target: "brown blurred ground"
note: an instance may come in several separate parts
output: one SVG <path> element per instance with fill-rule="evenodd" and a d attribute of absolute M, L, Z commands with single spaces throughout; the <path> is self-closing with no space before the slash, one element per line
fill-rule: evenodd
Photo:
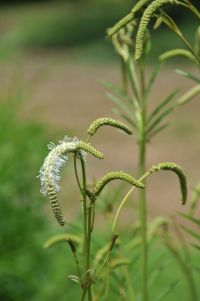
<path fill-rule="evenodd" d="M 5 87 L 18 83 L 29 90 L 30 95 L 23 106 L 22 115 L 24 119 L 33 119 L 49 125 L 50 130 L 55 128 L 66 134 L 75 135 L 84 139 L 86 135 L 86 130 L 91 121 L 99 117 L 108 116 L 115 117 L 111 111 L 113 105 L 106 97 L 106 89 L 96 80 L 101 79 L 115 83 L 119 83 L 119 73 L 118 66 L 114 64 L 100 65 L 86 64 L 70 60 L 65 53 L 50 53 L 37 53 L 21 57 L 16 60 L 2 66 L 0 73 L 1 79 L 1 90 L 4 91 Z M 175 161 L 183 167 L 188 175 L 190 192 L 193 185 L 200 180 L 200 124 L 199 119 L 200 105 L 199 98 L 178 109 L 171 117 L 170 127 L 154 139 L 149 146 L 147 157 L 147 166 L 163 161 Z M 93 140 L 93 144 L 104 153 L 105 159 L 101 162 L 88 157 L 88 168 L 90 172 L 90 179 L 96 178 L 111 170 L 124 170 L 137 175 L 137 146 L 132 138 L 124 135 L 112 129 L 103 128 Z M 151 178 L 148 183 L 149 206 L 151 215 L 164 214 L 172 214 L 175 209 L 180 209 L 179 200 L 178 182 L 173 174 L 163 173 Z M 149 104 L 149 110 L 173 89 L 180 86 L 185 90 L 193 84 L 189 80 L 185 80 L 174 72 L 173 68 L 167 67 L 160 75 L 156 82 Z M 73 192 L 74 185 L 67 184 L 71 197 L 78 198 Z M 69 215 L 77 209 L 78 203 L 73 201 Z M 55 141 L 54 134 L 50 132 L 51 140 Z M 188 67 L 181 66 L 183 70 L 188 70 Z M 33 84 L 36 85 L 32 92 Z"/>

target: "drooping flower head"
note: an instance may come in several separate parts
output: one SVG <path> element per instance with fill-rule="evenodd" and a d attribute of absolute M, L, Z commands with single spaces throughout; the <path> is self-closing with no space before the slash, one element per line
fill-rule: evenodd
<path fill-rule="evenodd" d="M 47 194 L 49 185 L 53 187 L 56 192 L 60 191 L 60 187 L 58 183 L 59 182 L 61 178 L 60 174 L 61 170 L 62 167 L 67 163 L 68 159 L 67 153 L 70 152 L 75 151 L 77 147 L 77 145 L 79 141 L 77 137 L 72 138 L 64 137 L 64 139 L 60 141 L 58 145 L 53 144 L 52 142 L 47 146 L 50 151 L 43 164 L 39 172 L 39 176 L 41 183 L 41 192 L 45 195 Z"/>
<path fill-rule="evenodd" d="M 43 164 L 39 172 L 39 177 L 41 184 L 41 191 L 44 195 L 48 194 L 53 211 L 56 218 L 60 225 L 64 225 L 64 220 L 62 216 L 62 212 L 60 208 L 58 200 L 57 193 L 60 189 L 59 182 L 61 178 L 60 174 L 63 166 L 67 163 L 68 159 L 67 153 L 71 152 L 76 153 L 77 156 L 85 160 L 87 151 L 97 158 L 102 159 L 103 155 L 89 144 L 82 141 L 75 137 L 71 138 L 67 137 L 62 140 L 56 145 L 52 142 L 48 145 L 49 153 L 45 159 Z"/>

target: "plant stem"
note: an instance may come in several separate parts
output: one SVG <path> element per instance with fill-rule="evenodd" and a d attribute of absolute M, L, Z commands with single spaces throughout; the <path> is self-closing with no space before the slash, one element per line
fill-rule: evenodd
<path fill-rule="evenodd" d="M 83 182 L 82 190 L 83 202 L 83 216 L 84 214 L 83 220 L 84 226 L 83 224 L 84 230 L 84 248 L 85 262 L 85 266 L 86 284 L 85 282 L 86 287 L 86 291 L 88 294 L 88 301 L 92 301 L 91 281 L 90 276 L 90 251 L 91 231 L 91 222 L 92 218 L 91 214 L 92 206 L 90 205 L 87 213 L 87 195 L 86 191 L 87 187 L 86 182 L 86 178 L 85 163 L 83 158 L 81 157 L 82 178 Z M 84 298 L 82 295 L 82 297 L 84 301 L 85 295 L 84 294 Z"/>
<path fill-rule="evenodd" d="M 127 94 L 127 76 L 126 69 L 126 65 L 122 57 L 121 59 L 120 57 L 121 61 L 121 67 L 122 83 L 122 88 L 124 93 Z"/>
<path fill-rule="evenodd" d="M 86 260 L 87 272 L 90 268 L 90 249 L 91 241 L 92 225 L 92 218 L 93 220 L 92 214 L 93 206 L 91 203 L 88 208 L 88 238 L 87 243 L 86 256 Z M 92 296 L 91 283 L 90 283 L 88 289 L 88 300 L 91 301 L 93 300 Z M 88 272 L 89 278 L 88 276 L 89 280 L 90 281 L 90 272 Z"/>
<path fill-rule="evenodd" d="M 142 301 L 148 301 L 148 253 L 147 230 L 147 222 L 146 189 L 140 191 L 139 210 L 140 214 L 141 232 L 141 242 L 142 240 L 141 249 L 141 285 Z M 140 68 L 140 73 L 141 95 L 141 105 L 140 109 L 141 119 L 140 136 L 139 145 L 139 172 L 140 176 L 145 173 L 146 165 L 146 103 L 144 98 L 145 92 L 145 82 L 144 65 L 141 61 Z"/>
<path fill-rule="evenodd" d="M 84 245 L 83 249 L 85 254 L 86 254 L 86 248 L 88 235 L 87 232 L 87 203 L 86 186 L 86 180 L 85 163 L 84 161 L 81 157 L 80 162 L 81 160 L 82 176 L 82 182 L 83 180 L 82 188 L 83 206 L 83 219 L 84 237 Z M 86 263 L 85 264 L 85 269 L 86 267 Z M 86 260 L 84 261 L 86 262 Z"/>

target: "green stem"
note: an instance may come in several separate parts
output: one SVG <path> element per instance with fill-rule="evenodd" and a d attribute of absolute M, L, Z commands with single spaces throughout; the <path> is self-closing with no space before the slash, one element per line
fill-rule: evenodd
<path fill-rule="evenodd" d="M 121 67 L 122 83 L 122 88 L 124 93 L 127 94 L 127 84 L 128 86 L 127 80 L 126 65 L 123 59 L 123 58 L 120 57 L 121 61 Z"/>
<path fill-rule="evenodd" d="M 74 156 L 74 168 L 76 180 L 81 193 L 82 195 L 82 189 L 79 178 L 78 174 L 77 163 L 77 158 L 75 153 Z"/>
<path fill-rule="evenodd" d="M 142 240 L 141 247 L 141 283 L 142 301 L 148 301 L 148 253 L 147 230 L 147 216 L 146 193 L 146 189 L 140 191 L 140 199 L 139 210 L 140 214 L 141 232 L 141 242 Z M 145 93 L 145 82 L 144 65 L 141 61 L 140 67 L 140 71 L 141 93 L 141 108 L 140 112 L 141 116 L 140 139 L 139 144 L 139 172 L 140 176 L 145 173 L 146 167 L 146 105 L 144 97 Z"/>
<path fill-rule="evenodd" d="M 83 181 L 82 195 L 83 197 L 83 211 L 84 219 L 83 217 L 84 227 L 84 244 L 85 264 L 86 284 L 87 289 L 86 289 L 88 296 L 88 301 L 92 301 L 93 300 L 92 296 L 91 285 L 90 269 L 90 251 L 91 233 L 91 229 L 92 213 L 91 215 L 92 209 L 92 205 L 90 204 L 87 211 L 87 194 L 86 189 L 87 191 L 86 178 L 85 163 L 83 158 L 81 158 L 82 175 Z"/>
<path fill-rule="evenodd" d="M 127 287 L 127 292 L 128 300 L 131 301 L 135 301 L 135 294 L 132 283 L 132 280 L 130 276 L 129 271 L 127 266 L 123 266 L 125 267 L 123 268 L 126 281 Z"/>
<path fill-rule="evenodd" d="M 82 293 L 81 300 L 82 301 L 86 300 L 85 299 L 86 293 L 87 292 L 86 288 L 84 288 Z"/>
<path fill-rule="evenodd" d="M 84 244 L 83 251 L 84 249 L 84 254 L 86 254 L 86 248 L 88 235 L 87 232 L 87 202 L 86 185 L 86 180 L 85 163 L 84 161 L 81 157 L 80 161 L 81 160 L 82 175 L 83 181 L 82 189 L 83 205 L 83 219 L 84 237 Z M 85 267 L 86 269 L 86 264 L 87 260 L 85 260 Z"/>
<path fill-rule="evenodd" d="M 90 268 L 90 251 L 91 241 L 92 225 L 93 215 L 92 217 L 93 204 L 90 204 L 88 208 L 88 236 L 87 247 L 86 254 L 87 262 L 86 260 L 87 272 Z M 92 283 L 90 283 L 88 287 L 88 300 L 91 301 L 93 300 L 91 287 Z M 90 272 L 88 273 L 89 277 L 88 276 L 90 282 Z"/>

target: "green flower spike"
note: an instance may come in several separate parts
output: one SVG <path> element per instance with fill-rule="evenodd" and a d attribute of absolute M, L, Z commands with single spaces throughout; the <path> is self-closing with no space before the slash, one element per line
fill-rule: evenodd
<path fill-rule="evenodd" d="M 61 226 L 64 226 L 65 223 L 63 217 L 62 211 L 60 207 L 58 199 L 57 194 L 53 187 L 49 185 L 48 189 L 48 193 L 50 200 L 50 204 L 52 208 L 54 215 L 56 219 Z"/>
<path fill-rule="evenodd" d="M 111 118 L 108 118 L 104 117 L 106 118 L 100 118 L 94 121 L 90 126 L 88 130 L 88 134 L 91 136 L 93 136 L 99 128 L 105 125 L 108 126 L 114 127 L 120 129 L 130 135 L 132 134 L 132 131 L 128 126 L 121 122 Z"/>
<path fill-rule="evenodd" d="M 182 197 L 182 202 L 183 206 L 186 202 L 187 198 L 187 186 L 186 177 L 184 173 L 184 172 L 180 166 L 175 163 L 171 162 L 164 162 L 166 163 L 161 163 L 156 166 L 153 166 L 150 171 L 151 172 L 163 170 L 167 170 L 172 171 L 176 173 L 179 179 L 180 186 Z"/>
<path fill-rule="evenodd" d="M 147 4 L 150 0 L 141 0 L 136 3 L 136 5 L 132 8 L 131 12 L 124 17 L 112 27 L 113 28 L 108 29 L 108 36 L 111 37 L 115 34 L 121 29 L 127 25 L 134 20 L 135 15 L 139 10 L 143 8 L 143 6 Z"/>
<path fill-rule="evenodd" d="M 140 22 L 138 31 L 136 37 L 136 44 L 135 55 L 135 59 L 138 60 L 141 58 L 143 52 L 144 40 L 145 35 L 149 22 L 155 11 L 163 5 L 166 4 L 179 4 L 179 1 L 175 0 L 155 0 L 148 6 L 144 12 Z"/>
<path fill-rule="evenodd" d="M 97 150 L 88 143 L 86 143 L 82 141 L 80 141 L 77 145 L 77 150 L 83 150 L 90 154 L 99 159 L 103 159 L 103 154 Z"/>
<path fill-rule="evenodd" d="M 120 180 L 125 181 L 138 188 L 144 188 L 144 184 L 135 179 L 134 177 L 124 172 L 120 171 L 116 172 L 111 172 L 106 175 L 102 177 L 96 185 L 94 189 L 92 195 L 93 193 L 94 198 L 96 198 L 107 184 L 111 181 L 116 180 Z"/>

